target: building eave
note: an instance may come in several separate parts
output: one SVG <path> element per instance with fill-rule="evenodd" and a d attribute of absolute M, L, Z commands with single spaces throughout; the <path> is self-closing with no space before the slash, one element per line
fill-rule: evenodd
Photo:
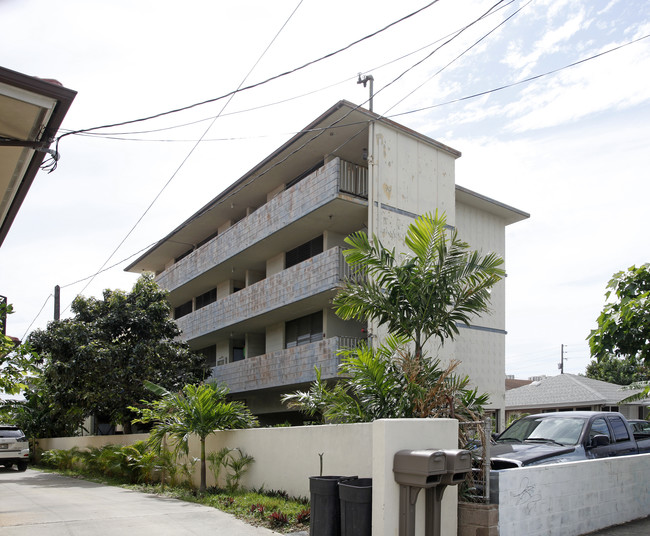
<path fill-rule="evenodd" d="M 0 110 L 5 121 L 0 130 L 0 136 L 6 144 L 0 144 L 0 157 L 2 164 L 0 171 L 0 245 L 2 244 L 46 156 L 45 150 L 49 148 L 76 95 L 75 91 L 66 88 L 53 80 L 46 80 L 30 76 L 0 67 Z"/>

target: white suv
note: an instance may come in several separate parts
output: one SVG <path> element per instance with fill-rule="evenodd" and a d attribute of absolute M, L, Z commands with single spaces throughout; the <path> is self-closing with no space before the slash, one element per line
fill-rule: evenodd
<path fill-rule="evenodd" d="M 10 425 L 4 425 L 0 424 L 0 465 L 9 468 L 15 463 L 19 471 L 26 471 L 29 457 L 29 444 L 25 435 L 18 427 Z"/>

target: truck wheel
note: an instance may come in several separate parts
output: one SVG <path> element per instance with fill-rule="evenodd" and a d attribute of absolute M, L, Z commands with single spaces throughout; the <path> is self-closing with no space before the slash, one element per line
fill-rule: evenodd
<path fill-rule="evenodd" d="M 17 462 L 16 464 L 19 472 L 23 472 L 26 471 L 28 465 L 27 462 Z"/>

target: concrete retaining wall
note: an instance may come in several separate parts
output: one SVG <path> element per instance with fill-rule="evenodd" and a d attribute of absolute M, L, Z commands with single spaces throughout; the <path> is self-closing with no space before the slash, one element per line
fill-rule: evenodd
<path fill-rule="evenodd" d="M 637 455 L 532 467 L 492 472 L 491 484 L 493 502 L 499 501 L 499 532 L 501 536 L 528 536 L 560 534 L 564 536 L 575 536 L 650 515 L 650 454 Z"/>

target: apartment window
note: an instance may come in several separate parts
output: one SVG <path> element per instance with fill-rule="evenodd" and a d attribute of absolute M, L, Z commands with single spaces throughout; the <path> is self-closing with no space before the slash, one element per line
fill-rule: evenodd
<path fill-rule="evenodd" d="M 195 306 L 197 310 L 210 304 L 216 301 L 217 297 L 216 288 L 214 288 L 196 297 L 196 304 Z"/>
<path fill-rule="evenodd" d="M 321 311 L 287 322 L 285 326 L 285 334 L 286 348 L 298 346 L 322 340 L 323 330 L 323 313 Z"/>
<path fill-rule="evenodd" d="M 216 344 L 208 347 L 200 349 L 196 353 L 205 357 L 205 365 L 209 368 L 216 367 Z"/>
<path fill-rule="evenodd" d="M 288 268 L 315 256 L 323 252 L 323 235 L 321 235 L 285 253 L 285 268 Z"/>
<path fill-rule="evenodd" d="M 178 319 L 191 313 L 192 311 L 192 302 L 191 300 L 179 306 L 174 309 L 174 319 Z"/>

